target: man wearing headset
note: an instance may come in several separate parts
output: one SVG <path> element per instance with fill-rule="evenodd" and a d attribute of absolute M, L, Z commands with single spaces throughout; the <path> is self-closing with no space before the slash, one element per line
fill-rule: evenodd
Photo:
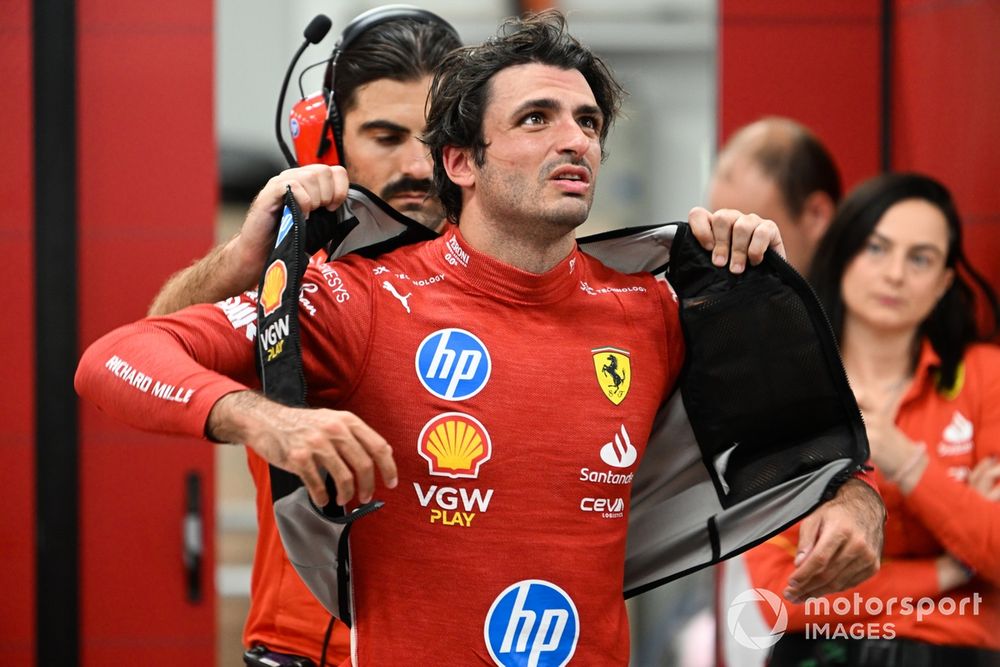
<path fill-rule="evenodd" d="M 400 212 L 434 230 L 441 230 L 445 216 L 440 202 L 432 191 L 432 165 L 427 147 L 419 140 L 424 128 L 424 107 L 433 70 L 447 53 L 462 44 L 453 26 L 429 11 L 396 5 L 373 9 L 356 17 L 345 29 L 328 64 L 325 80 L 325 97 L 334 101 L 328 107 L 329 130 L 317 153 L 307 149 L 298 156 L 300 163 L 343 164 L 351 183 L 365 187 Z M 192 265 L 171 277 L 155 298 L 149 310 L 149 315 L 165 315 L 192 304 L 214 302 L 255 287 L 274 242 L 274 217 L 278 210 L 259 205 L 251 207 L 240 233 Z"/>
<path fill-rule="evenodd" d="M 350 182 L 367 188 L 402 213 L 432 229 L 440 229 L 445 221 L 442 205 L 432 193 L 432 165 L 427 148 L 418 140 L 424 129 L 424 106 L 433 71 L 448 52 L 462 44 L 453 26 L 427 10 L 398 6 L 373 9 L 357 17 L 346 27 L 327 66 L 324 98 L 333 102 L 328 108 L 329 139 L 316 151 L 298 155 L 300 163 L 343 163 Z M 250 609 L 243 633 L 244 644 L 251 649 L 245 659 L 248 664 L 339 664 L 349 655 L 350 641 L 347 628 L 330 616 L 303 584 L 288 561 L 275 528 L 267 463 L 248 450 L 249 464 L 257 490 L 258 537 L 253 566 Z M 275 209 L 258 199 L 249 211 L 240 233 L 167 281 L 150 308 L 149 315 L 165 315 L 192 304 L 215 302 L 255 287 L 274 242 Z M 307 183 L 318 196 L 325 181 L 317 180 Z M 284 190 L 285 181 L 276 176 L 268 186 Z M 301 657 L 298 662 L 285 662 L 278 653 Z M 316 166 L 316 174 L 329 170 Z M 299 183 L 292 187 L 300 195 Z"/>

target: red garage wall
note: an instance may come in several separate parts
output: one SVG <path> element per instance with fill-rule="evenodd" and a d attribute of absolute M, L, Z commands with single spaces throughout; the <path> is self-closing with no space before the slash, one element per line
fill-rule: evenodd
<path fill-rule="evenodd" d="M 764 115 L 787 115 L 812 127 L 834 152 L 848 188 L 881 170 L 882 155 L 881 115 L 885 112 L 889 121 L 888 160 L 893 170 L 920 170 L 940 179 L 953 191 L 966 222 L 966 248 L 976 266 L 1000 289 L 1000 189 L 993 183 L 1000 167 L 1000 52 L 995 47 L 995 35 L 1000 34 L 1000 4 L 993 0 L 893 0 L 891 29 L 889 109 L 882 106 L 882 2 L 878 0 L 845 0 L 835 3 L 804 3 L 797 0 L 720 0 L 719 121 L 720 145 L 735 129 Z"/>
<path fill-rule="evenodd" d="M 922 171 L 942 180 L 953 192 L 965 223 L 965 248 L 975 266 L 987 276 L 993 286 L 1000 290 L 1000 187 L 996 186 L 1000 167 L 1000 55 L 995 40 L 1000 31 L 1000 5 L 994 0 L 896 0 L 895 41 L 893 76 L 893 127 L 892 162 L 895 169 Z"/>
<path fill-rule="evenodd" d="M 834 153 L 847 187 L 879 171 L 880 113 L 880 2 L 876 0 L 847 0 L 813 3 L 796 0 L 720 0 L 719 75 L 719 146 L 736 129 L 765 115 L 789 116 L 812 128 Z"/>
<path fill-rule="evenodd" d="M 0 347 L 3 351 L 4 379 L 0 384 L 0 458 L 3 462 L 4 477 L 0 523 L 0 628 L 0 653 L 7 664 L 32 665 L 34 660 L 35 599 L 34 400 L 33 225 L 33 211 L 31 7 L 29 0 L 9 0 L 0 13 L 0 79 L 8 92 L 0 110 L 0 154 L 3 158 L 0 199 L 3 203 L 3 213 L 0 217 L 0 255 L 3 259 L 4 311 L 5 326 L 0 327 Z"/>
<path fill-rule="evenodd" d="M 61 464 L 75 465 L 74 437 L 50 443 L 35 426 L 47 423 L 36 418 L 36 387 L 71 388 L 72 372 L 55 364 L 59 377 L 42 377 L 38 360 L 68 338 L 84 346 L 108 329 L 141 316 L 164 278 L 212 246 L 217 186 L 213 109 L 213 14 L 209 0 L 178 0 L 168 3 L 138 3 L 121 0 L 82 0 L 69 4 L 64 24 L 71 35 L 75 15 L 76 48 L 66 40 L 35 44 L 33 30 L 38 1 L 8 0 L 0 13 L 0 75 L 8 93 L 0 109 L 0 202 L 0 255 L 3 259 L 4 325 L 0 329 L 5 374 L 0 386 L 0 450 L 4 472 L 0 532 L 0 650 L 3 664 L 36 665 L 57 646 L 64 665 L 212 665 L 215 661 L 213 445 L 151 437 L 105 420 L 90 405 L 79 405 L 80 488 L 49 488 L 44 501 L 79 526 L 79 544 L 59 551 L 38 539 L 52 533 L 35 529 L 47 518 L 35 493 Z M 202 477 L 206 551 L 200 580 L 202 600 L 189 600 L 187 576 L 182 564 L 182 522 L 186 506 L 185 481 L 191 472 Z M 73 136 L 74 131 L 36 134 L 34 101 L 39 91 L 60 103 L 48 108 L 58 114 L 59 130 L 75 128 L 76 147 L 63 145 L 36 156 L 36 137 Z M 35 166 L 59 164 L 75 183 L 76 219 L 51 220 L 35 208 L 36 201 L 48 203 L 74 196 L 64 181 L 33 183 Z M 79 618 L 74 591 L 56 588 L 39 597 L 38 561 L 41 553 L 60 580 L 79 587 Z M 66 314 L 64 331 L 35 330 L 36 303 Z M 76 64 L 75 85 L 63 90 L 52 84 L 53 63 L 65 59 Z M 50 239 L 72 239 L 76 229 L 79 271 L 65 252 L 45 252 Z M 36 253 L 39 266 L 57 278 L 45 293 L 36 293 Z M 56 629 L 36 620 L 43 611 L 63 625 Z M 35 461 L 41 441 L 56 458 Z M 49 417 L 73 425 L 72 409 Z M 78 624 L 80 643 L 60 631 Z M 36 91 L 36 64 L 43 75 Z M 44 58 L 63 49 L 51 62 Z"/>
<path fill-rule="evenodd" d="M 114 327 L 143 316 L 154 294 L 169 274 L 190 263 L 212 246 L 218 182 L 213 117 L 213 10 L 209 0 L 175 0 L 161 4 L 123 0 L 78 0 L 79 238 L 79 337 L 81 348 Z M 214 531 L 213 444 L 149 435 L 107 419 L 88 404 L 80 402 L 81 519 L 81 665 L 214 665 L 215 616 L 213 535 Z M 200 579 L 202 600 L 189 601 L 182 559 L 182 520 L 185 509 L 185 476 L 192 470 L 203 479 L 202 504 L 208 550 Z"/>

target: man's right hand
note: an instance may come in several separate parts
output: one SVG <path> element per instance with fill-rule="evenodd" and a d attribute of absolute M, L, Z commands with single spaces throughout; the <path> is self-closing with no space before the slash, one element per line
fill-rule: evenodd
<path fill-rule="evenodd" d="M 286 188 L 290 187 L 293 195 L 304 216 L 319 208 L 335 211 L 344 201 L 348 195 L 349 180 L 344 167 L 315 164 L 286 170 L 269 180 L 252 202 L 239 234 L 232 241 L 231 258 L 237 270 L 242 270 L 254 286 L 261 274 L 276 240 L 278 227 L 276 223 L 282 210 Z"/>
<path fill-rule="evenodd" d="M 225 395 L 212 407 L 205 430 L 210 437 L 223 442 L 242 442 L 271 464 L 300 477 L 317 507 L 322 507 L 330 502 L 323 479 L 328 471 L 337 487 L 337 503 L 344 507 L 357 494 L 359 503 L 369 502 L 374 494 L 376 468 L 387 488 L 394 488 L 399 480 L 390 444 L 353 413 L 326 409 L 293 408 L 276 403 L 254 392 L 244 391 Z"/>
<path fill-rule="evenodd" d="M 292 192 L 304 215 L 321 207 L 334 211 L 346 199 L 349 183 L 346 171 L 341 166 L 309 165 L 304 167 L 286 170 L 269 180 L 251 205 L 240 232 L 227 243 L 216 248 L 193 264 L 172 276 L 156 296 L 148 311 L 151 316 L 165 315 L 195 304 L 216 302 L 256 287 L 277 236 L 279 215 L 282 210 L 286 187 L 291 187 Z"/>

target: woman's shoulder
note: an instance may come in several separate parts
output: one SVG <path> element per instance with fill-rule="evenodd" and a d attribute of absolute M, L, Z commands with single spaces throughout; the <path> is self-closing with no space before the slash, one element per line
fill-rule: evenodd
<path fill-rule="evenodd" d="M 960 372 L 961 380 L 963 385 L 973 389 L 973 394 L 982 397 L 988 397 L 1000 398 L 1000 346 L 984 343 L 975 343 L 966 348 Z"/>
<path fill-rule="evenodd" d="M 974 343 L 967 347 L 964 354 L 963 361 L 969 371 L 974 369 L 993 374 L 1000 375 L 1000 346 L 988 343 Z"/>

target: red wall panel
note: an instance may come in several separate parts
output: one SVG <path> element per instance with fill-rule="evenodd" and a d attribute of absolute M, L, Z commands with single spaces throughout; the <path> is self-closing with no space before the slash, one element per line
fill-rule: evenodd
<path fill-rule="evenodd" d="M 735 129 L 766 115 L 786 115 L 812 128 L 833 152 L 847 187 L 876 173 L 879 168 L 880 68 L 880 3 L 876 0 L 854 0 L 832 3 L 805 3 L 794 0 L 720 0 L 719 109 L 720 146 Z"/>
<path fill-rule="evenodd" d="M 156 291 L 170 273 L 184 266 L 212 246 L 218 180 L 213 122 L 213 18 L 210 0 L 178 0 L 168 3 L 137 3 L 124 0 L 81 0 L 78 5 L 80 345 L 85 346 L 109 329 L 142 316 Z M 215 663 L 215 645 L 213 444 L 144 434 L 105 418 L 84 402 L 81 406 L 81 664 L 210 665 Z M 201 579 L 204 597 L 200 603 L 188 602 L 182 560 L 182 525 L 185 475 L 192 469 L 202 476 L 207 551 Z"/>
<path fill-rule="evenodd" d="M 34 397 L 33 224 L 33 163 L 31 3 L 27 0 L 10 0 L 0 14 L 0 78 L 7 94 L 0 108 L 0 170 L 0 199 L 3 203 L 3 213 L 0 217 L 0 255 L 3 259 L 4 326 L 0 327 L 0 345 L 4 361 L 4 381 L 0 383 L 0 454 L 5 476 L 0 513 L 0 652 L 5 664 L 31 665 L 34 659 L 35 604 Z"/>
<path fill-rule="evenodd" d="M 1000 289 L 1000 187 L 996 187 L 1000 166 L 1000 53 L 996 46 L 996 36 L 1000 31 L 1000 5 L 994 0 L 950 1 L 898 0 L 896 6 L 893 100 L 893 165 L 896 170 L 913 170 L 927 173 L 941 180 L 952 190 L 965 221 L 966 249 L 976 267 L 988 277 L 995 288 Z"/>

